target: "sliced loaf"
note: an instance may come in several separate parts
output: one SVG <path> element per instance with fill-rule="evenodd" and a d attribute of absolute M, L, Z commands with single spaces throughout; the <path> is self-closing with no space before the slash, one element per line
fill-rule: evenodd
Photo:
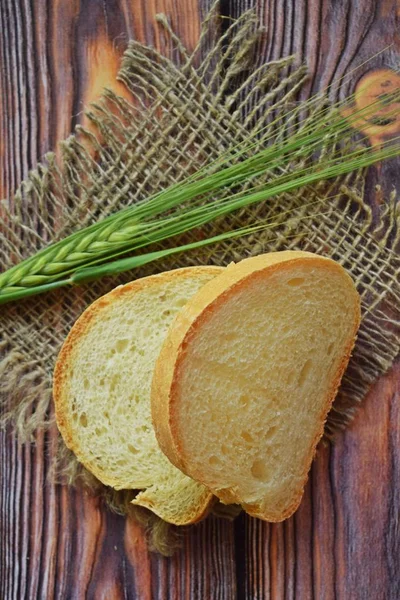
<path fill-rule="evenodd" d="M 195 482 L 175 468 L 159 449 L 151 422 L 150 401 L 151 380 L 156 359 L 169 327 L 175 316 L 192 296 L 205 284 L 224 270 L 215 266 L 181 269 L 138 280 L 115 289 L 92 304 L 77 321 L 64 344 L 57 361 L 54 376 L 54 396 L 58 426 L 67 446 L 73 450 L 80 462 L 102 482 L 117 489 L 141 489 L 133 503 L 146 506 L 168 522 L 182 524 L 195 522 L 206 514 L 213 500 L 211 493 L 202 485 Z"/>
<path fill-rule="evenodd" d="M 152 386 L 152 415 L 157 437 L 163 451 L 177 467 L 209 488 L 225 503 L 239 503 L 252 515 L 270 521 L 280 521 L 291 515 L 299 505 L 317 443 L 321 438 L 325 421 L 351 353 L 360 320 L 360 301 L 352 280 L 340 265 L 329 259 L 303 252 L 282 252 L 263 255 L 232 265 L 200 290 L 188 303 L 177 317 L 164 343 L 156 365 Z"/>

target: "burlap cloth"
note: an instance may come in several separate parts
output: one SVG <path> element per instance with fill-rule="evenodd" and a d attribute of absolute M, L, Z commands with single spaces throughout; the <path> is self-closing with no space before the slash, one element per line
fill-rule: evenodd
<path fill-rule="evenodd" d="M 261 34 L 254 13 L 249 11 L 235 22 L 221 24 L 216 5 L 204 22 L 197 49 L 190 55 L 160 15 L 159 24 L 174 46 L 174 61 L 132 40 L 126 50 L 119 76 L 128 91 L 124 98 L 109 91 L 87 112 L 91 125 L 62 143 L 58 155 L 50 154 L 22 184 L 13 197 L 2 202 L 0 261 L 4 270 L 48 244 L 184 178 L 195 169 L 257 134 L 258 150 L 268 136 L 280 135 L 275 119 L 281 115 L 283 124 L 308 74 L 290 57 L 254 67 Z M 362 297 L 362 323 L 354 353 L 325 429 L 330 437 L 337 427 L 346 423 L 374 380 L 389 369 L 400 350 L 400 261 L 396 252 L 400 238 L 398 205 L 393 194 L 375 214 L 363 199 L 364 177 L 360 172 L 349 177 L 276 197 L 185 237 L 187 241 L 272 217 L 278 227 L 236 240 L 175 256 L 115 278 L 109 278 L 81 287 L 71 287 L 0 307 L 0 396 L 3 424 L 10 421 L 22 441 L 33 440 L 37 428 L 55 427 L 51 399 L 52 369 L 62 342 L 77 317 L 95 299 L 120 283 L 163 270 L 198 264 L 222 264 L 271 250 L 300 249 L 324 254 L 340 262 L 352 276 Z M 60 443 L 59 458 L 54 462 L 53 475 L 68 483 L 80 481 L 97 493 L 102 493 L 110 506 L 121 512 L 129 511 L 151 528 L 154 547 L 167 554 L 173 549 L 169 530 L 160 520 L 143 509 L 128 507 L 133 492 L 114 492 L 95 481 Z M 320 202 L 310 206 L 312 199 Z"/>

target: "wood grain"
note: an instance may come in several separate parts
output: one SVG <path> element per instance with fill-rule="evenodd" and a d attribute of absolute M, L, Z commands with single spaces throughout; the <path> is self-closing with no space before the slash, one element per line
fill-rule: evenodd
<path fill-rule="evenodd" d="M 366 600 L 397 600 L 400 596 L 400 365 L 374 386 L 351 427 L 337 437 L 333 446 L 321 448 L 314 464 L 303 502 L 294 517 L 281 524 L 270 525 L 241 515 L 234 524 L 211 518 L 185 533 L 182 550 L 169 560 L 148 552 L 143 528 L 105 510 L 98 501 L 79 491 L 49 484 L 46 480 L 55 444 L 55 432 L 37 434 L 36 445 L 21 447 L 9 432 L 0 434 L 0 600 L 43 599 L 181 599 Z M 154 26 L 155 13 L 164 11 L 189 48 L 196 43 L 200 20 L 210 2 L 191 0 L 0 0 L 0 192 L 3 197 L 10 194 L 43 153 L 55 146 L 82 118 L 83 104 L 95 98 L 102 84 L 113 85 L 117 63 L 130 36 L 163 49 L 166 43 Z M 349 92 L 366 73 L 398 65 L 400 4 L 396 1 L 354 0 L 222 0 L 220 8 L 225 15 L 236 16 L 255 4 L 266 30 L 258 62 L 296 52 L 311 70 L 306 95 L 328 85 L 389 44 L 393 45 L 331 90 L 333 95 Z M 389 185 L 399 184 L 398 166 L 389 165 L 370 175 L 370 201 L 375 202 L 373 185 L 379 174 Z"/>

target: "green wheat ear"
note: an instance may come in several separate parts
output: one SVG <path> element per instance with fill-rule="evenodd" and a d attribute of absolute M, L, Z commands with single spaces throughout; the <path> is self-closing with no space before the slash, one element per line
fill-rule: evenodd
<path fill-rule="evenodd" d="M 185 233 L 247 206 L 265 201 L 275 195 L 294 191 L 301 187 L 337 177 L 400 154 L 400 145 L 398 139 L 375 146 L 356 147 L 352 141 L 354 129 L 361 119 L 373 127 L 377 111 L 382 108 L 379 99 L 368 106 L 353 112 L 347 109 L 354 100 L 353 96 L 333 106 L 320 107 L 319 100 L 314 98 L 297 106 L 285 116 L 287 124 L 279 134 L 271 135 L 264 149 L 255 152 L 257 141 L 253 139 L 247 144 L 231 149 L 210 165 L 206 165 L 180 183 L 172 186 L 131 207 L 122 210 L 38 252 L 0 275 L 0 304 L 71 284 L 76 284 L 103 276 L 122 272 L 177 252 L 181 252 L 255 232 L 261 228 L 272 227 L 273 223 L 256 224 L 190 244 L 120 259 L 128 253 Z M 302 121 L 299 116 L 308 112 L 309 116 Z M 397 116 L 400 109 L 394 108 L 392 116 Z M 260 178 L 267 176 L 267 182 L 260 184 Z M 396 93 L 391 100 L 398 100 Z M 328 146 L 331 151 L 323 152 Z"/>

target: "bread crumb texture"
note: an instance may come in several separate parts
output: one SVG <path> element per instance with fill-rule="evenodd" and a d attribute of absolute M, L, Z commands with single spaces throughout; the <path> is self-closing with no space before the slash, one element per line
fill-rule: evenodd
<path fill-rule="evenodd" d="M 351 279 L 341 267 L 332 261 L 308 254 L 296 253 L 298 258 L 262 269 L 261 261 L 255 263 L 255 270 L 235 279 L 235 266 L 231 267 L 214 282 L 226 281 L 226 289 L 216 296 L 213 290 L 214 281 L 203 289 L 184 310 L 192 311 L 191 323 L 175 347 L 175 364 L 169 410 L 174 427 L 171 434 L 184 471 L 206 485 L 224 502 L 239 502 L 251 514 L 272 521 L 278 521 L 290 515 L 299 504 L 316 445 L 322 434 L 325 420 L 351 352 L 359 322 L 359 298 Z M 207 289 L 214 299 L 207 305 Z M 162 353 L 159 360 L 169 360 Z"/>
<path fill-rule="evenodd" d="M 206 512 L 211 500 L 209 491 L 182 473 L 172 465 L 159 448 L 151 422 L 150 390 L 155 361 L 172 321 L 191 296 L 223 269 L 210 267 L 182 269 L 151 277 L 117 288 L 93 304 L 76 323 L 63 347 L 56 366 L 54 387 L 58 424 L 65 441 L 84 465 L 104 483 L 118 489 L 142 489 L 133 502 L 148 507 L 167 521 L 180 524 L 197 520 Z"/>

